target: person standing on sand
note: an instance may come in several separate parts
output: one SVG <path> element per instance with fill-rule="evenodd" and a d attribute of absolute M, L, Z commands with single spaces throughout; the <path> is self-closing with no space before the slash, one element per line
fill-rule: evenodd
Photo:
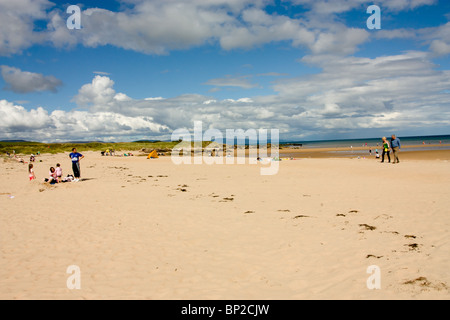
<path fill-rule="evenodd" d="M 29 174 L 29 181 L 35 180 L 36 178 L 33 168 L 33 164 L 30 163 L 29 166 L 29 170 L 28 168 Z"/>
<path fill-rule="evenodd" d="M 58 180 L 61 181 L 62 179 L 62 174 L 63 176 L 61 165 L 58 163 L 56 166 L 56 172 Z"/>
<path fill-rule="evenodd" d="M 74 182 L 78 182 L 80 178 L 80 160 L 84 158 L 85 157 L 81 154 L 77 152 L 76 148 L 73 148 L 72 151 L 69 156 L 72 162 L 72 167 L 75 179 Z"/>
<path fill-rule="evenodd" d="M 398 163 L 400 162 L 398 156 L 399 150 L 401 149 L 401 145 L 400 140 L 395 136 L 397 135 L 392 135 L 391 138 L 391 146 L 393 153 L 394 157 L 393 162 L 393 164 Z"/>
<path fill-rule="evenodd" d="M 390 149 L 389 142 L 388 142 L 386 137 L 383 137 L 382 140 L 383 151 L 382 154 L 382 159 L 381 163 L 383 163 L 385 158 L 385 155 L 387 155 L 390 164 L 391 161 L 390 156 Z"/>

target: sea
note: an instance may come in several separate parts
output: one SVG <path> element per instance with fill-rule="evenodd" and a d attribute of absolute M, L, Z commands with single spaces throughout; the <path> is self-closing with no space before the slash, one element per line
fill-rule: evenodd
<path fill-rule="evenodd" d="M 297 144 L 301 144 L 303 148 L 342 148 L 357 147 L 370 146 L 375 147 L 382 144 L 381 138 L 368 138 L 364 139 L 356 139 L 334 140 L 306 141 L 295 141 L 280 142 L 287 147 L 290 143 L 293 147 Z M 433 136 L 425 136 L 403 137 L 397 137 L 400 139 L 402 146 L 427 145 L 443 145 L 450 144 L 450 135 L 437 135 Z M 389 142 L 391 137 L 387 137 Z M 422 147 L 421 150 L 425 150 Z"/>

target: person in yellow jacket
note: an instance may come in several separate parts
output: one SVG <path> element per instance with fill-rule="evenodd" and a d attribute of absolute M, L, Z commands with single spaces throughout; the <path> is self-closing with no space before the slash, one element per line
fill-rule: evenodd
<path fill-rule="evenodd" d="M 383 164 L 385 157 L 386 154 L 389 161 L 389 163 L 391 162 L 390 155 L 390 147 L 389 142 L 388 142 L 386 137 L 383 137 L 382 140 L 382 145 L 383 149 L 382 156 L 382 161 L 381 161 Z"/>

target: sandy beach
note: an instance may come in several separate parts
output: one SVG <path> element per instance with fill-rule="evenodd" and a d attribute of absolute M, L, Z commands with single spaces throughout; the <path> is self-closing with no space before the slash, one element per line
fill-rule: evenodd
<path fill-rule="evenodd" d="M 280 162 L 278 175 L 260 176 L 261 163 L 240 165 L 174 165 L 169 157 L 149 160 L 144 157 L 103 157 L 98 153 L 81 151 L 85 156 L 81 163 L 82 181 L 49 186 L 40 181 L 48 175 L 48 168 L 60 162 L 65 176 L 71 172 L 69 154 L 41 155 L 35 165 L 37 180 L 29 183 L 26 164 L 0 159 L 0 260 L 0 299 L 360 299 L 450 299 L 450 276 L 450 224 L 448 188 L 450 181 L 449 151 L 401 153 L 401 164 L 382 164 L 374 159 L 316 157 Z M 81 290 L 67 289 L 67 267 L 77 265 L 81 272 Z M 381 290 L 369 290 L 367 267 L 376 265 L 381 272 Z"/>

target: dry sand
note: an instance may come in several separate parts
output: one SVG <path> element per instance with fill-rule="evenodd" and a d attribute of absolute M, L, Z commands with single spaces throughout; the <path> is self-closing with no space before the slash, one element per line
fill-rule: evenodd
<path fill-rule="evenodd" d="M 232 165 L 174 165 L 169 157 L 152 160 L 141 157 L 101 157 L 98 153 L 87 152 L 81 164 L 84 181 L 50 186 L 37 181 L 29 182 L 26 165 L 0 160 L 0 266 L 0 299 L 449 299 L 450 277 L 450 222 L 449 207 L 450 164 L 445 160 L 407 160 L 398 165 L 382 164 L 372 159 L 306 159 L 280 162 L 279 174 L 272 176 L 260 176 L 260 164 Z M 40 156 L 34 168 L 39 179 L 47 176 L 49 167 L 61 162 L 65 175 L 71 171 L 67 154 Z M 78 265 L 81 271 L 81 290 L 69 290 L 66 286 L 69 265 Z M 366 271 L 373 264 L 381 269 L 381 290 L 368 290 L 366 283 L 370 275 Z"/>

